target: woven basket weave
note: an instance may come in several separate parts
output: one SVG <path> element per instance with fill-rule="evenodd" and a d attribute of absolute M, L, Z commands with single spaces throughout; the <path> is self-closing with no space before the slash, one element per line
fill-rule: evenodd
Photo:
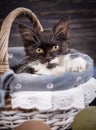
<path fill-rule="evenodd" d="M 14 111 L 11 107 L 11 100 L 9 95 L 6 99 L 6 103 L 5 107 L 0 113 L 0 129 L 10 128 L 14 128 L 23 122 L 30 119 L 38 119 L 42 121 L 47 123 L 51 128 L 53 130 L 62 130 L 66 129 L 70 127 L 74 117 L 77 113 L 80 110 L 72 109 L 68 111 L 59 110 L 53 111 L 42 112 L 38 110 L 33 110 L 33 109 L 29 111 L 27 110 L 15 109 Z M 13 10 L 5 19 L 1 27 L 0 38 L 0 76 L 1 76 L 9 69 L 8 56 L 8 43 L 11 27 L 14 20 L 18 15 L 23 14 L 28 17 L 31 21 L 33 25 L 33 27 L 38 29 L 38 31 L 43 31 L 43 29 L 39 21 L 33 12 L 32 13 L 29 9 L 23 8 L 18 8 L 14 10 Z"/>

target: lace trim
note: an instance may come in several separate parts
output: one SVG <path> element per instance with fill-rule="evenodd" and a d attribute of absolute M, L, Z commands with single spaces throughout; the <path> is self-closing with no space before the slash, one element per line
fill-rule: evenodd
<path fill-rule="evenodd" d="M 12 107 L 15 108 L 19 107 L 25 109 L 30 109 L 35 108 L 41 110 L 56 110 L 58 109 L 63 110 L 67 110 L 73 108 L 81 109 L 88 105 L 96 96 L 96 80 L 93 78 L 90 79 L 90 80 L 83 84 L 78 86 L 78 87 L 66 90 L 60 91 L 37 91 L 27 91 L 17 92 L 13 94 L 11 94 L 11 99 Z"/>

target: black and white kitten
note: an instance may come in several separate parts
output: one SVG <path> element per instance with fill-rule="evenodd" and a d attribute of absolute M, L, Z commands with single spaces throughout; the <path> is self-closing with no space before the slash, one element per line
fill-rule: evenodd
<path fill-rule="evenodd" d="M 21 24 L 19 26 L 20 33 L 23 40 L 27 58 L 28 59 L 28 63 L 26 64 L 26 68 L 24 65 L 24 69 L 20 68 L 19 67 L 19 72 L 26 72 L 36 74 L 52 74 L 57 75 L 65 72 L 66 71 L 78 71 L 80 72 L 84 70 L 86 66 L 86 62 L 83 58 L 79 58 L 81 57 L 72 60 L 70 57 L 70 50 L 69 31 L 69 20 L 67 20 L 61 19 L 52 29 L 48 30 L 45 30 L 41 32 L 37 32 L 36 29 L 31 29 Z"/>

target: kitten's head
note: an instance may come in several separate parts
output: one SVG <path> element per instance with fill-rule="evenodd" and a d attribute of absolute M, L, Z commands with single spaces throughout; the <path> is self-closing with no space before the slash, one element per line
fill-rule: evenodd
<path fill-rule="evenodd" d="M 26 55 L 30 57 L 28 58 L 32 61 L 38 60 L 42 63 L 50 62 L 53 59 L 59 56 L 59 55 L 63 55 L 69 52 L 69 46 L 70 48 L 69 39 L 69 20 L 63 20 L 65 19 L 61 20 L 53 27 L 53 28 L 49 30 L 45 30 L 41 32 L 37 32 L 36 29 L 34 30 L 20 24 L 19 27 L 20 32 L 24 43 L 26 54 Z"/>

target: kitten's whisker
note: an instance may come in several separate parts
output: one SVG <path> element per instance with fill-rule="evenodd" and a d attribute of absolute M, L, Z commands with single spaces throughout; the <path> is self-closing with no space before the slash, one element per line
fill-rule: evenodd
<path fill-rule="evenodd" d="M 37 44 L 39 44 L 39 42 L 34 39 L 34 42 Z"/>
<path fill-rule="evenodd" d="M 17 65 L 15 66 L 20 65 L 20 63 L 21 63 L 28 58 L 30 57 L 28 56 L 25 57 L 19 61 L 19 63 L 15 64 Z M 24 64 L 28 62 L 29 61 L 25 61 L 25 63 Z"/>
<path fill-rule="evenodd" d="M 28 66 L 29 65 L 25 64 L 23 65 L 16 70 L 16 73 L 20 73 L 24 71 Z"/>
<path fill-rule="evenodd" d="M 24 64 L 19 67 L 16 71 L 16 73 L 20 73 L 25 71 L 23 70 L 28 70 L 31 65 L 33 65 L 33 62 L 26 61 L 28 62 Z"/>
<path fill-rule="evenodd" d="M 61 32 L 59 32 L 55 34 L 54 39 L 55 39 L 59 36 Z"/>
<path fill-rule="evenodd" d="M 53 36 L 51 41 L 54 41 L 57 37 L 59 34 L 57 33 L 56 32 Z"/>
<path fill-rule="evenodd" d="M 36 38 L 36 40 L 35 39 L 36 43 L 41 43 L 38 37 L 32 32 L 35 38 Z M 37 40 L 37 41 L 36 40 Z"/>
<path fill-rule="evenodd" d="M 56 38 L 64 31 L 60 30 L 62 31 L 55 33 L 55 35 L 53 35 L 52 40 L 56 40 Z"/>
<path fill-rule="evenodd" d="M 51 41 L 54 41 L 55 39 L 53 34 Z"/>

